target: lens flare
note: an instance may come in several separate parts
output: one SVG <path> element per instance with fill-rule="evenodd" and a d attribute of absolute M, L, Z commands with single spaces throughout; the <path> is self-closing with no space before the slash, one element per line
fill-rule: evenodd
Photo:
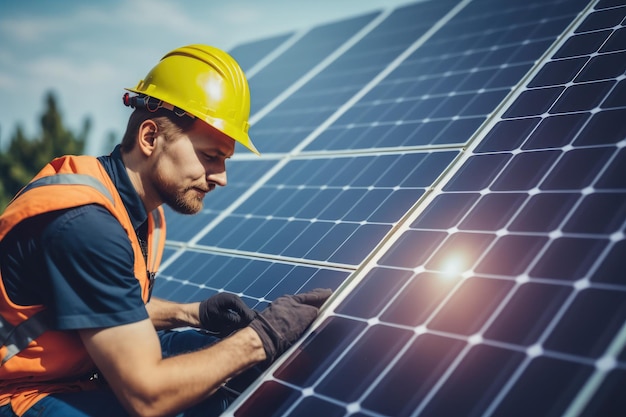
<path fill-rule="evenodd" d="M 468 269 L 467 261 L 463 255 L 458 253 L 454 253 L 449 255 L 442 261 L 440 270 L 441 270 L 443 276 L 447 278 L 457 277 L 463 274 Z"/>

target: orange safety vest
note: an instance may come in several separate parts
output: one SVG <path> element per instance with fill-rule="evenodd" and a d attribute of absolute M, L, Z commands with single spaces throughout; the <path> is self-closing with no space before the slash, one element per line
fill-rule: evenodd
<path fill-rule="evenodd" d="M 14 304 L 9 298 L 0 274 L 0 406 L 10 403 L 15 413 L 21 415 L 40 399 L 51 393 L 75 391 L 95 388 L 97 383 L 85 377 L 97 369 L 84 347 L 77 332 L 49 330 L 45 305 L 22 306 Z M 0 217 L 0 241 L 14 227 L 23 220 L 44 213 L 91 204 L 98 204 L 108 209 L 120 223 L 128 235 L 134 252 L 134 274 L 142 288 L 142 297 L 145 304 L 149 300 L 152 282 L 161 260 L 165 242 L 165 221 L 161 206 L 148 215 L 148 238 L 147 265 L 140 244 L 119 194 L 104 168 L 96 158 L 88 156 L 66 156 L 54 160 L 44 167 L 34 178 L 12 201 Z"/>

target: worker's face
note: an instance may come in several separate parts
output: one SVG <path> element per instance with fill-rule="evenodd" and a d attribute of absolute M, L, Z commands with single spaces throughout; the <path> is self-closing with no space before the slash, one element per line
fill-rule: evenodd
<path fill-rule="evenodd" d="M 162 143 L 154 168 L 152 178 L 154 189 L 162 201 L 176 211 L 185 214 L 193 214 L 198 212 L 202 209 L 204 196 L 217 186 L 225 186 L 227 182 L 226 171 L 226 160 L 232 156 L 235 145 L 234 140 L 224 135 L 200 121 L 196 121 L 192 129 L 178 137 Z"/>

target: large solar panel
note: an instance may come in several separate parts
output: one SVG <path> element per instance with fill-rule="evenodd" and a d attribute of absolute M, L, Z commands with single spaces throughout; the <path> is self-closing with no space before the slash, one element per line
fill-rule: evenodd
<path fill-rule="evenodd" d="M 424 1 L 238 47 L 232 52 L 249 70 L 252 95 L 258 92 L 250 131 L 264 156 L 236 155 L 229 167 L 229 185 L 207 198 L 204 212 L 190 218 L 170 213 L 166 257 L 154 294 L 179 301 L 197 300 L 221 290 L 240 294 L 251 307 L 259 308 L 277 297 L 322 286 L 336 289 L 335 295 L 307 337 L 244 392 L 227 414 L 238 416 L 578 416 L 625 416 L 626 350 L 626 167 L 626 6 L 623 1 L 519 0 Z"/>

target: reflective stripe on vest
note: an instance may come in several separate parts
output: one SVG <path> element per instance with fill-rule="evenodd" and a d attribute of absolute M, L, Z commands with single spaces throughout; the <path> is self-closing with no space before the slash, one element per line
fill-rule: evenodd
<path fill-rule="evenodd" d="M 57 174 L 50 176 L 44 177 L 30 183 L 19 192 L 14 199 L 31 189 L 47 185 L 86 185 L 94 188 L 106 197 L 112 202 L 114 202 L 113 198 L 106 186 L 97 179 L 89 175 L 81 174 Z"/>
<path fill-rule="evenodd" d="M 22 322 L 18 325 L 14 326 L 10 323 L 0 316 L 0 341 L 2 346 L 6 346 L 7 352 L 0 364 L 1 367 L 4 363 L 24 349 L 34 340 L 50 328 L 48 317 L 46 310 L 42 310 L 31 317 L 27 320 Z"/>

